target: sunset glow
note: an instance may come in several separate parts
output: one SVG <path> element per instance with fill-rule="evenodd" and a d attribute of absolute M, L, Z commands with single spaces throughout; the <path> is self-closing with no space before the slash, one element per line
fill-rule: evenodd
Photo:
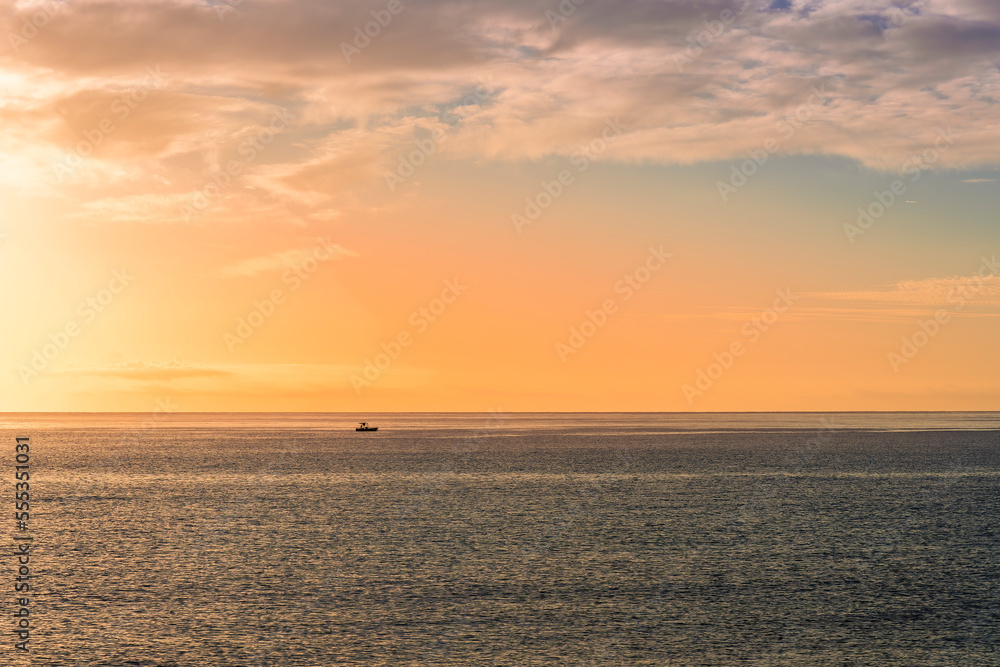
<path fill-rule="evenodd" d="M 317 0 L 17 0 L 0 9 L 0 262 L 6 368 L 0 390 L 7 411 L 198 411 L 521 411 L 994 410 L 1000 408 L 1000 238 L 997 225 L 1000 145 L 1000 4 L 987 0 L 785 0 L 468 2 L 408 0 L 339 3 Z"/>

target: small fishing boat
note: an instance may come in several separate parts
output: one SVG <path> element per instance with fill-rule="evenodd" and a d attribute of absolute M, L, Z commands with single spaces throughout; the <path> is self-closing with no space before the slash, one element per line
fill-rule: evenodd
<path fill-rule="evenodd" d="M 361 422 L 355 431 L 377 431 L 378 427 L 369 426 L 367 422 Z"/>

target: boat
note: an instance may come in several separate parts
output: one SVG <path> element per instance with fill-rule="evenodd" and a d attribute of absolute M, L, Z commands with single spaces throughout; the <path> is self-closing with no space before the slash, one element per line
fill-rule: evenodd
<path fill-rule="evenodd" d="M 356 431 L 377 431 L 378 427 L 369 426 L 367 422 L 360 422 L 359 426 L 356 429 Z"/>

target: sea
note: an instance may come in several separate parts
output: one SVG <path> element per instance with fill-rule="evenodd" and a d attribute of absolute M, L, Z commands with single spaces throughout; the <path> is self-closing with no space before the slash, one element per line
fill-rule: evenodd
<path fill-rule="evenodd" d="M 479 413 L 0 414 L 3 527 L 9 548 L 0 566 L 4 618 L 0 664 L 51 666 L 408 666 L 443 665 L 814 666 L 1000 666 L 1000 413 L 778 413 L 708 414 L 506 413 Z M 15 521 L 16 437 L 29 437 L 30 515 L 21 525 Z M 29 592 L 15 594 L 19 547 L 30 543 Z M 21 649 L 17 644 L 20 608 L 28 611 L 29 639 Z M 362 419 L 379 428 L 372 433 L 353 430 Z"/>

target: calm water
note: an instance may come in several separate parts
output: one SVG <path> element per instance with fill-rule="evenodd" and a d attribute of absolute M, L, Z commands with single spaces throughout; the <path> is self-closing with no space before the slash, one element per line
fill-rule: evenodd
<path fill-rule="evenodd" d="M 623 415 L 440 415 L 4 415 L 2 473 L 6 539 L 11 545 L 13 436 L 31 436 L 34 597 L 30 662 L 13 657 L 10 619 L 4 623 L 3 663 L 42 665 L 284 665 L 309 666 L 358 665 L 1000 665 L 1000 413 L 918 414 Z M 377 433 L 355 433 L 353 423 L 362 417 L 381 427 Z M 0 576 L 9 592 L 15 567 L 8 556 Z"/>

